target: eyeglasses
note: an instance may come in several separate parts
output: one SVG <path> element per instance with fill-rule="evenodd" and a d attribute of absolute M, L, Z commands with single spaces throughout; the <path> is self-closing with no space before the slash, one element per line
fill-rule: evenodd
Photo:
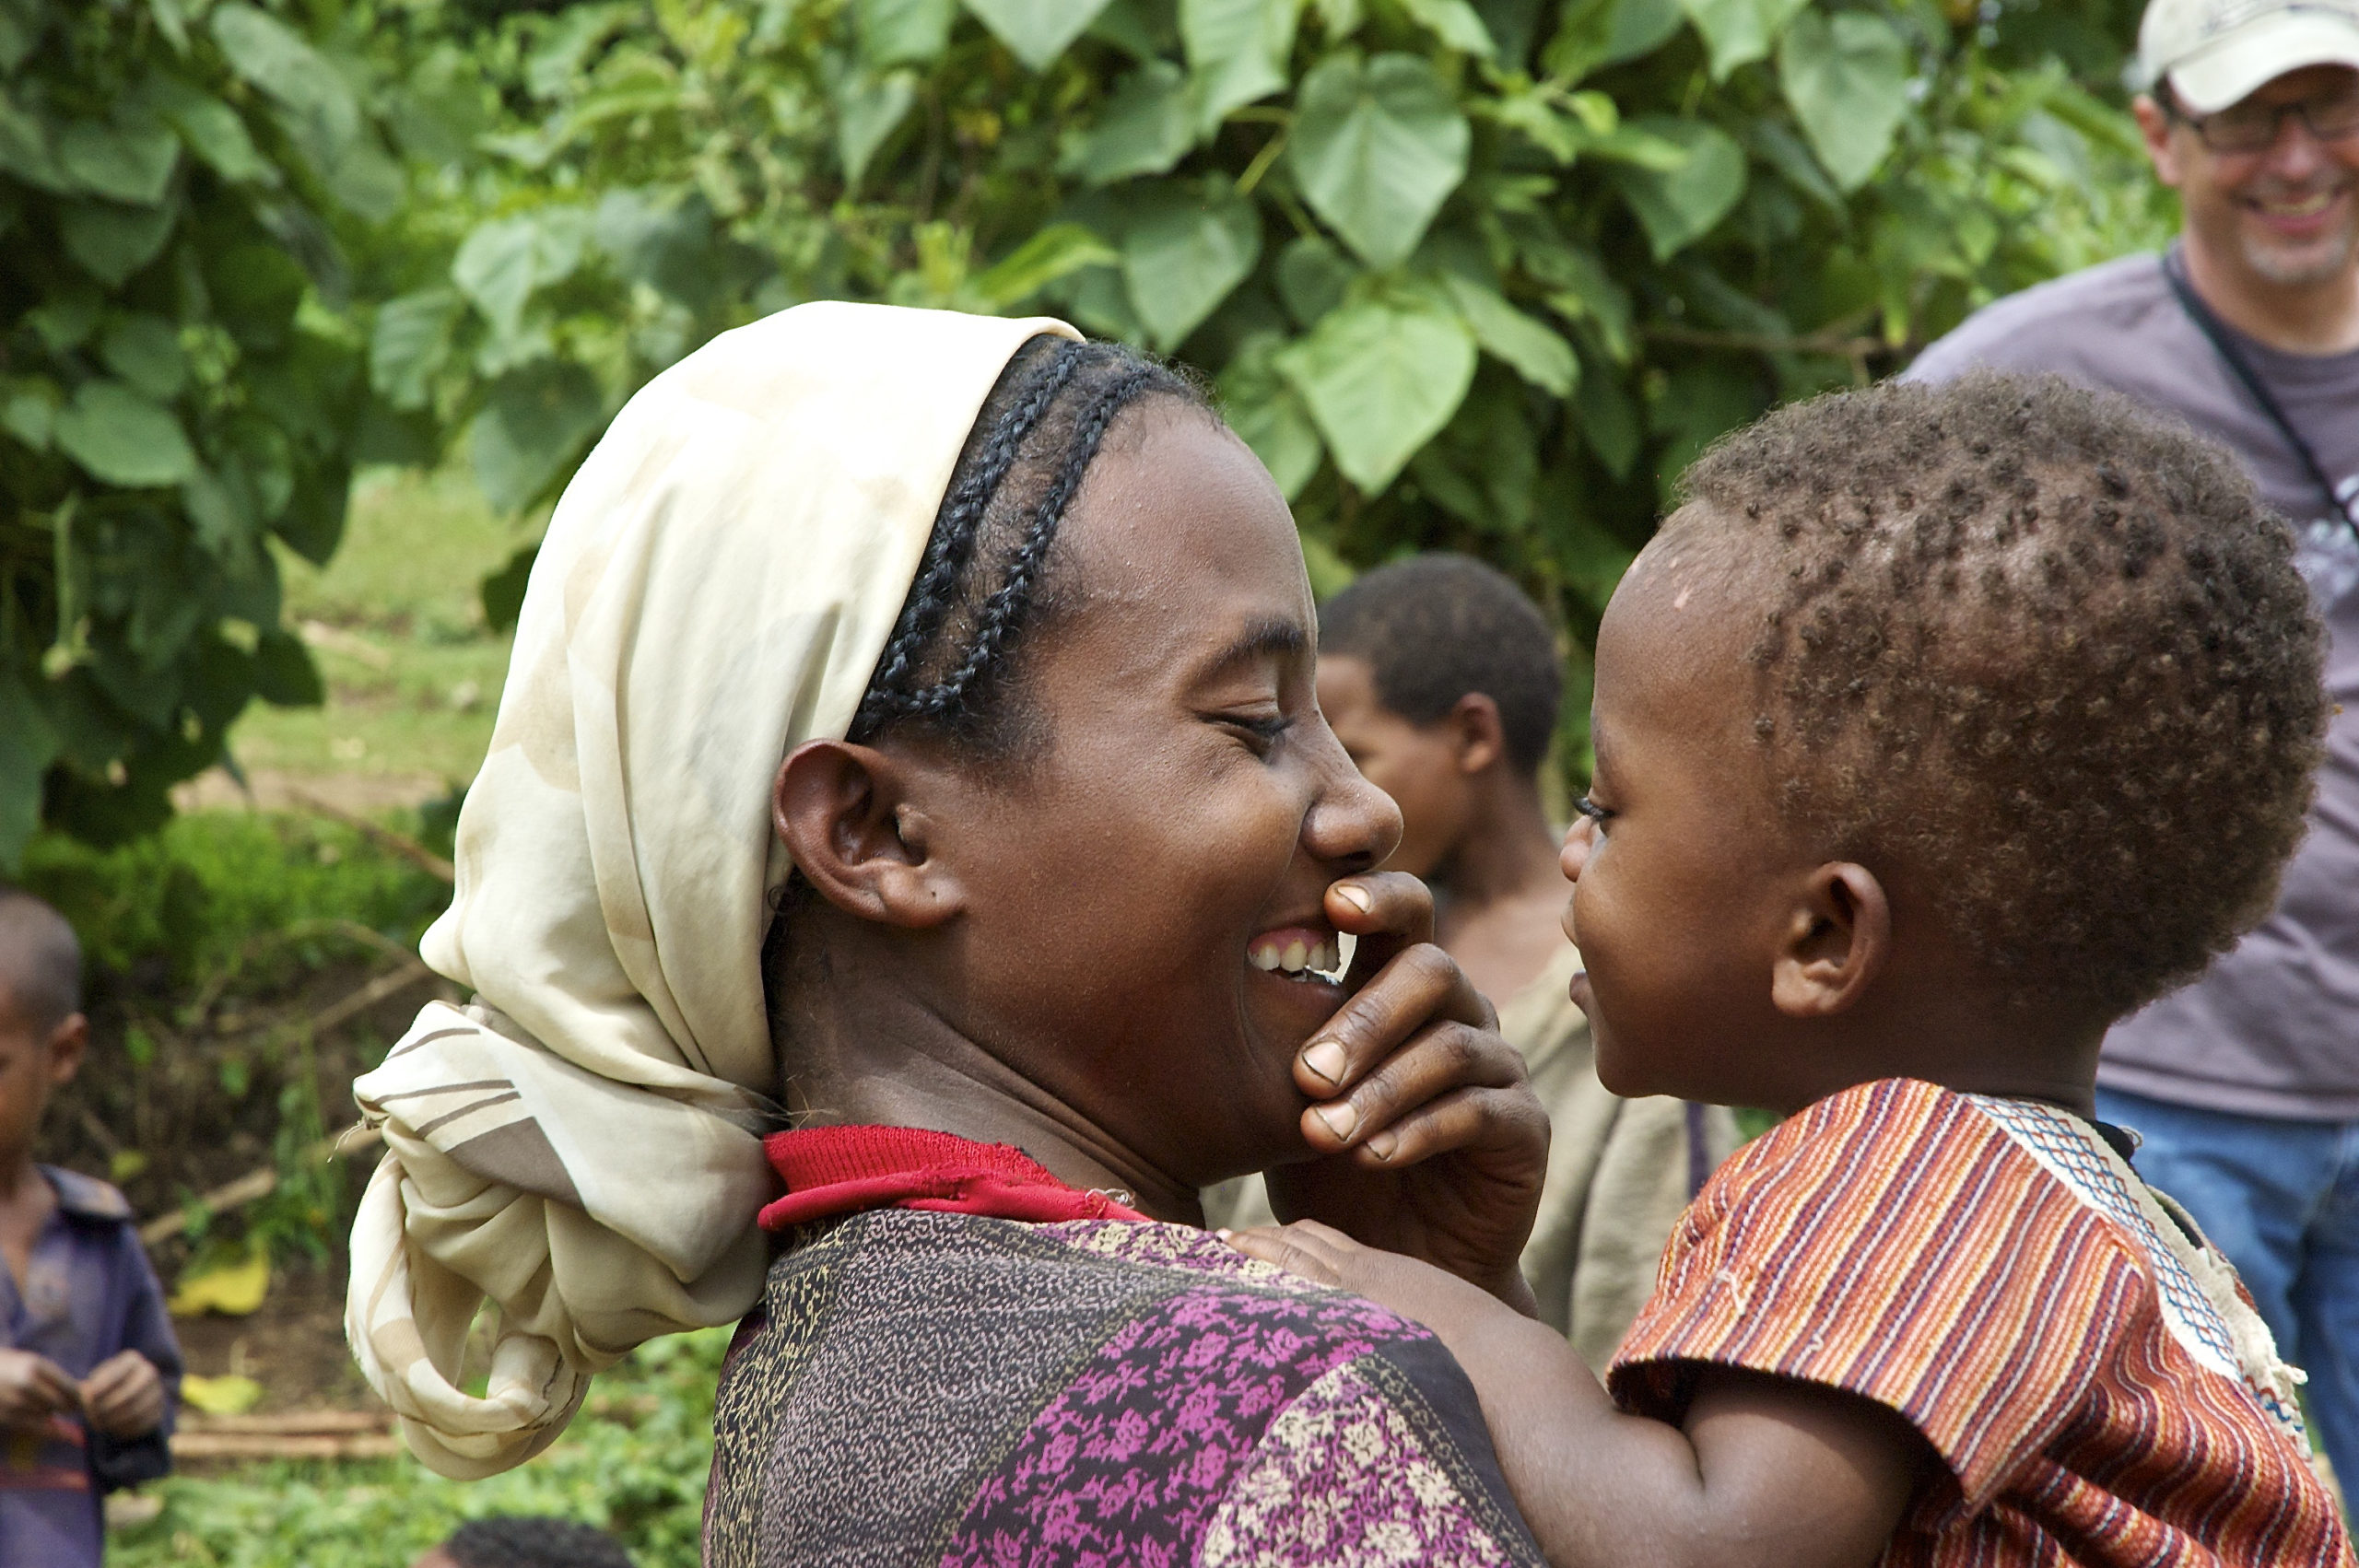
<path fill-rule="evenodd" d="M 2205 117 L 2188 114 L 2166 89 L 2161 96 L 2167 112 L 2193 129 L 2208 149 L 2217 154 L 2237 155 L 2262 152 L 2276 144 L 2285 116 L 2297 116 L 2315 138 L 2322 142 L 2342 141 L 2359 135 L 2359 74 L 2354 74 L 2340 86 L 2301 100 L 2273 105 L 2244 101 Z"/>

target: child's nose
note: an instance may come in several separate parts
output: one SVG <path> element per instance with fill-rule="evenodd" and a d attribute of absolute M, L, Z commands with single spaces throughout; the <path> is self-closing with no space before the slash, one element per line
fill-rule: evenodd
<path fill-rule="evenodd" d="M 1566 836 L 1560 854 L 1560 869 L 1568 881 L 1578 882 L 1595 842 L 1596 825 L 1593 820 L 1584 816 L 1577 819 Z"/>

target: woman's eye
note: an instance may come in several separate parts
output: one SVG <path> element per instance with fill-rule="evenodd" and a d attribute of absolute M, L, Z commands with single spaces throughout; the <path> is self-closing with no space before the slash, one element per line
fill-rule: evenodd
<path fill-rule="evenodd" d="M 1216 721 L 1239 732 L 1257 752 L 1265 752 L 1293 725 L 1294 720 L 1285 715 L 1231 715 L 1221 716 Z"/>
<path fill-rule="evenodd" d="M 1585 793 L 1571 803 L 1577 813 L 1597 825 L 1601 830 L 1618 813 L 1599 805 Z"/>

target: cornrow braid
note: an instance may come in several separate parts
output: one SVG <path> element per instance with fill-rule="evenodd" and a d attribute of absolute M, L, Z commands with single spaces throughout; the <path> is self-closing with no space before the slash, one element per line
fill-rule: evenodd
<path fill-rule="evenodd" d="M 1203 392 L 1172 369 L 1121 345 L 1041 336 L 1029 341 L 1012 360 L 985 404 L 953 474 L 922 563 L 851 730 L 852 739 L 866 742 L 900 724 L 921 725 L 986 754 L 1004 751 L 1024 727 L 1010 691 L 1016 651 L 1029 626 L 1039 618 L 1059 528 L 1116 418 L 1144 396 L 1168 396 L 1210 415 Z"/>

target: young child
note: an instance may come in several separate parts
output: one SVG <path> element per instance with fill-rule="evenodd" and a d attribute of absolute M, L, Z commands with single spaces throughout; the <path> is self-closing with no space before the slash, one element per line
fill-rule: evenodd
<path fill-rule="evenodd" d="M 2063 382 L 1981 376 L 1938 389 L 1887 385 L 1786 409 L 1721 443 L 1687 475 L 1686 500 L 1620 585 L 1598 639 L 1595 782 L 1564 854 L 1601 1078 L 1612 1089 L 1776 1107 L 1788 1119 L 1724 1164 L 1678 1226 L 1652 1296 L 1602 1386 L 1554 1335 L 1441 1274 L 1307 1225 L 1238 1238 L 1245 1250 L 1369 1295 L 1433 1327 L 1475 1383 L 1508 1478 L 1553 1563 L 1753 1565 L 2347 1564 L 2346 1531 L 2307 1460 L 2294 1384 L 2224 1260 L 2131 1167 L 2134 1136 L 2094 1122 L 2094 1065 L 2108 1023 L 2196 973 L 2263 915 L 2301 827 L 2325 720 L 2319 633 L 2283 527 L 2222 451 Z"/>
<path fill-rule="evenodd" d="M 78 1568 L 101 1562 L 103 1543 L 100 1499 L 102 1492 L 160 1476 L 170 1468 L 168 1441 L 182 1364 L 158 1286 L 121 1193 L 102 1182 L 32 1161 L 34 1138 L 51 1091 L 72 1079 L 81 1061 L 88 1028 L 80 1010 L 81 959 L 73 930 L 49 905 L 20 892 L 0 890 L 0 1568 Z"/>
<path fill-rule="evenodd" d="M 1546 1181 L 1521 1265 L 1545 1321 L 1594 1364 L 1609 1359 L 1647 1296 L 1672 1225 L 1736 1137 L 1727 1111 L 1664 1096 L 1623 1100 L 1598 1082 L 1587 1020 L 1567 993 L 1579 960 L 1558 929 L 1567 888 L 1539 779 L 1555 730 L 1563 674 L 1554 635 L 1539 607 L 1507 576 L 1468 556 L 1436 553 L 1394 562 L 1368 573 L 1320 608 L 1319 705 L 1357 768 L 1401 807 L 1404 832 L 1385 868 L 1416 876 L 1434 888 L 1438 942 L 1497 1007 L 1500 1031 L 1520 1052 L 1553 1127 Z M 1207 1223 L 1240 1227 L 1272 1221 L 1263 1178 L 1250 1176 L 1206 1196 Z"/>

